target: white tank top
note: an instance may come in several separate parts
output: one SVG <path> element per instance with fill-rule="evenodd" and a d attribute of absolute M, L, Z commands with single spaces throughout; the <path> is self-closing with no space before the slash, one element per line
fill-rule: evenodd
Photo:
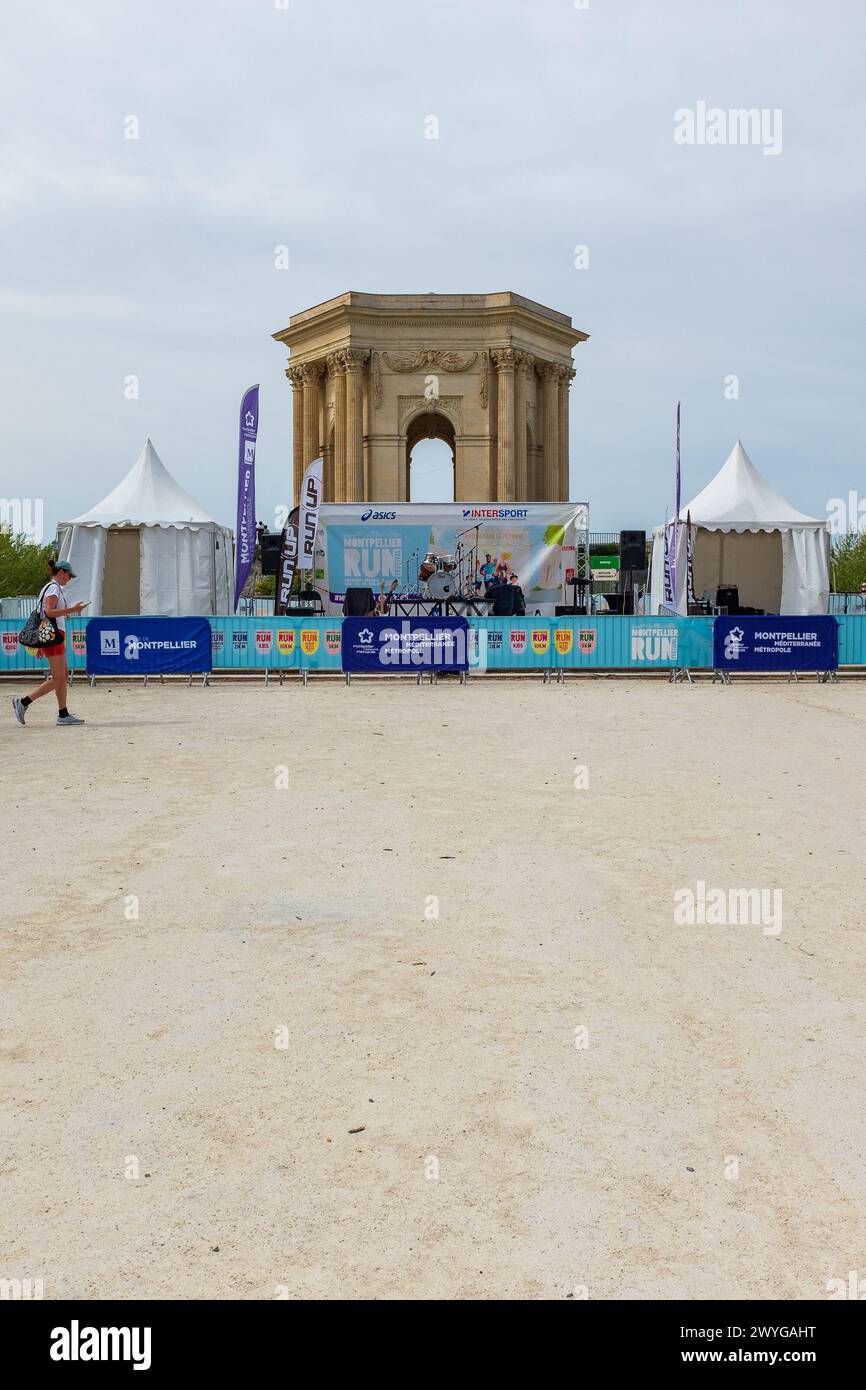
<path fill-rule="evenodd" d="M 46 616 L 45 601 L 48 595 L 53 594 L 57 596 L 60 606 L 65 606 L 65 601 L 62 587 L 56 580 L 52 580 L 45 586 L 40 597 L 39 605 L 40 609 L 40 616 Z M 65 632 L 65 617 L 62 615 L 53 617 L 59 631 Z"/>

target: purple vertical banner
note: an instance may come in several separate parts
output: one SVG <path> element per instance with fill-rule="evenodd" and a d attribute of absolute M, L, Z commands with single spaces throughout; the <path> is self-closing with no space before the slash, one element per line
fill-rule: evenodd
<path fill-rule="evenodd" d="M 675 502 L 672 545 L 670 555 L 671 586 L 673 598 L 673 607 L 679 611 L 677 589 L 678 547 L 679 515 L 681 504 L 681 468 L 680 435 L 681 403 L 678 401 L 676 416 L 676 460 L 675 483 Z"/>
<path fill-rule="evenodd" d="M 239 438 L 237 523 L 235 540 L 236 576 L 234 609 L 236 609 L 254 559 L 256 538 L 255 497 L 255 454 L 259 412 L 259 384 L 248 389 L 243 398 L 240 409 Z"/>
<path fill-rule="evenodd" d="M 664 601 L 666 605 L 673 606 L 673 594 L 670 561 L 669 528 L 667 507 L 665 510 L 664 533 Z"/>

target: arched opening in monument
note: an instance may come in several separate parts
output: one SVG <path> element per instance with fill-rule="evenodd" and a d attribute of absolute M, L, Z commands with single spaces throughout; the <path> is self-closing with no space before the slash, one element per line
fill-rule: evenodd
<path fill-rule="evenodd" d="M 407 431 L 405 496 L 412 502 L 453 502 L 455 498 L 456 445 L 454 426 L 447 417 L 435 410 L 422 412 L 411 421 Z"/>

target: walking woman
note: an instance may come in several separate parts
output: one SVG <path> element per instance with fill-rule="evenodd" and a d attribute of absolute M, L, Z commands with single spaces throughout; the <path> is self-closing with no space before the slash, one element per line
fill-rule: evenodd
<path fill-rule="evenodd" d="M 26 711 L 33 702 L 51 691 L 55 691 L 59 710 L 56 724 L 63 727 L 83 725 L 85 721 L 70 714 L 66 706 L 68 673 L 66 651 L 65 616 L 79 614 L 87 605 L 84 601 L 67 606 L 62 589 L 75 576 L 67 560 L 56 564 L 49 562 L 52 578 L 39 595 L 38 604 L 39 614 L 53 619 L 58 629 L 59 640 L 50 646 L 40 648 L 40 654 L 46 656 L 52 674 L 25 697 L 13 699 L 13 709 L 18 722 L 24 726 Z"/>

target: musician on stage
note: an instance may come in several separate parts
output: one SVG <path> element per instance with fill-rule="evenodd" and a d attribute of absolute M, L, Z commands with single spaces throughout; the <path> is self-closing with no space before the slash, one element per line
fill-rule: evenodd
<path fill-rule="evenodd" d="M 517 573 L 512 572 L 510 576 L 509 586 L 514 594 L 514 607 L 513 611 L 515 616 L 526 616 L 525 598 L 522 589 L 518 581 L 519 577 Z"/>
<path fill-rule="evenodd" d="M 399 584 L 396 578 L 391 581 L 390 586 L 386 595 L 384 581 L 381 582 L 379 596 L 376 603 L 375 612 L 375 616 L 388 616 L 393 602 L 398 596 Z"/>

